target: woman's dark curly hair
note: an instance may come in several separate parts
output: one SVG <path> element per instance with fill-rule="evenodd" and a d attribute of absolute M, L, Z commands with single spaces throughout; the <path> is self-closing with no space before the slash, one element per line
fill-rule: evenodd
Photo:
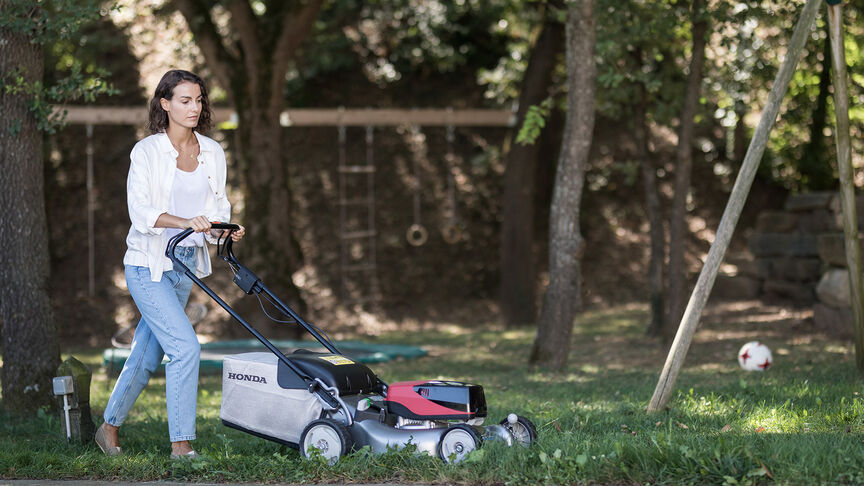
<path fill-rule="evenodd" d="M 193 73 L 183 70 L 170 70 L 163 75 L 149 104 L 149 131 L 154 134 L 166 131 L 169 124 L 168 114 L 161 106 L 161 98 L 171 100 L 173 96 L 173 89 L 182 82 L 191 82 L 196 84 L 200 87 L 202 105 L 196 128 L 197 132 L 208 132 L 211 127 L 212 115 L 207 90 L 203 80 Z"/>

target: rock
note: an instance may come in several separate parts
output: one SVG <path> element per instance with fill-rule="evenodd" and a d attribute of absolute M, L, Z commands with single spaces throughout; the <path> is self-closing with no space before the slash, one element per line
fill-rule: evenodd
<path fill-rule="evenodd" d="M 719 274 L 717 277 L 712 292 L 712 296 L 722 300 L 748 300 L 758 298 L 760 294 L 762 285 L 762 280 L 742 275 L 732 276 Z"/>
<path fill-rule="evenodd" d="M 819 301 L 826 305 L 837 308 L 842 307 L 851 308 L 850 289 L 850 285 L 848 271 L 844 268 L 832 268 L 824 273 L 816 288 L 816 293 Z"/>
<path fill-rule="evenodd" d="M 828 210 L 832 213 L 838 231 L 842 230 L 842 202 L 839 192 L 833 195 L 831 203 L 830 202 Z M 864 195 L 860 194 L 855 197 L 856 203 L 856 212 L 858 227 L 860 231 L 864 226 Z"/>
<path fill-rule="evenodd" d="M 819 256 L 823 263 L 833 266 L 846 267 L 845 242 L 843 233 L 827 233 L 818 236 L 817 247 Z M 862 249 L 862 255 L 864 255 L 864 240 L 859 235 L 859 245 Z"/>
<path fill-rule="evenodd" d="M 794 301 L 797 305 L 809 305 L 815 301 L 815 293 L 812 285 L 805 284 L 783 280 L 769 279 L 764 282 L 763 289 L 766 294 Z"/>
<path fill-rule="evenodd" d="M 851 308 L 837 308 L 828 306 L 817 302 L 813 307 L 814 314 L 813 319 L 815 329 L 832 337 L 848 339 L 854 337 L 853 320 Z"/>
<path fill-rule="evenodd" d="M 842 231 L 842 220 L 838 219 L 835 214 L 823 209 L 798 215 L 796 231 L 803 233 L 818 234 L 828 232 Z"/>
<path fill-rule="evenodd" d="M 797 233 L 753 233 L 748 239 L 748 247 L 751 253 L 757 257 L 783 256 L 804 257 L 819 256 L 818 239 L 816 235 Z"/>
<path fill-rule="evenodd" d="M 755 230 L 760 233 L 785 233 L 792 232 L 798 227 L 799 219 L 798 215 L 783 211 L 767 211 L 762 213 L 757 217 L 757 221 L 755 226 Z"/>
<path fill-rule="evenodd" d="M 805 193 L 793 195 L 786 199 L 785 210 L 795 212 L 822 209 L 828 209 L 836 192 L 825 192 L 819 192 Z"/>
<path fill-rule="evenodd" d="M 739 263 L 737 266 L 738 270 L 738 275 L 741 275 L 756 278 L 762 280 L 768 279 L 772 276 L 774 259 L 761 258 L 753 260 Z"/>
<path fill-rule="evenodd" d="M 772 259 L 771 267 L 772 271 L 771 275 L 783 280 L 789 280 L 797 282 L 813 282 L 818 281 L 822 273 L 822 263 L 820 259 L 815 257 L 809 257 L 795 258 L 783 257 L 785 258 Z"/>
<path fill-rule="evenodd" d="M 86 365 L 73 356 L 69 356 L 58 368 L 56 376 L 71 376 L 73 380 L 73 393 L 67 397 L 67 402 L 72 408 L 69 414 L 69 430 L 72 440 L 79 443 L 85 443 L 91 441 L 95 431 L 95 425 L 92 419 L 89 401 L 92 372 Z M 65 438 L 66 416 L 63 412 L 63 399 L 57 397 L 61 412 L 61 422 Z"/>

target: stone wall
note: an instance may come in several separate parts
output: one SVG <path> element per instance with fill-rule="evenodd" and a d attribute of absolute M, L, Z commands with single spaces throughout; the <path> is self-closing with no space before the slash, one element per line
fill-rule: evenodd
<path fill-rule="evenodd" d="M 835 336 L 848 337 L 852 335 L 852 326 L 848 276 L 846 268 L 841 208 L 839 194 L 834 192 L 820 192 L 789 196 L 782 211 L 767 211 L 759 215 L 755 226 L 747 239 L 749 255 L 726 258 L 725 273 L 718 277 L 714 293 L 720 298 L 782 300 L 814 309 L 814 327 Z M 864 196 L 858 196 L 856 203 L 859 228 L 864 227 Z"/>

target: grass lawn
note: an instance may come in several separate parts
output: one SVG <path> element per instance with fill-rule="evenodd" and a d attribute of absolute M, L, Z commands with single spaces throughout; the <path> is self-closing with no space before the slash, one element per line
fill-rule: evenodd
<path fill-rule="evenodd" d="M 372 366 L 385 381 L 444 377 L 483 384 L 489 406 L 489 421 L 497 422 L 511 411 L 533 419 L 541 438 L 531 449 L 507 448 L 493 442 L 474 452 L 463 464 L 447 465 L 434 458 L 401 450 L 377 456 L 356 451 L 334 466 L 301 459 L 297 451 L 226 428 L 219 423 L 220 377 L 203 376 L 199 390 L 198 439 L 193 445 L 208 458 L 197 462 L 170 462 L 164 399 L 164 379 L 154 377 L 120 431 L 125 457 L 105 458 L 92 443 L 68 446 L 63 439 L 58 418 L 45 413 L 30 422 L 4 417 L 0 431 L 0 478 L 20 478 L 266 482 L 422 482 L 496 484 L 632 484 L 641 483 L 779 484 L 864 483 L 864 406 L 861 378 L 855 367 L 851 344 L 812 333 L 804 313 L 747 302 L 712 306 L 703 318 L 668 410 L 655 416 L 644 413 L 668 349 L 642 336 L 648 310 L 635 305 L 581 315 L 575 329 L 569 368 L 560 373 L 531 369 L 524 364 L 535 332 L 530 328 L 511 330 L 473 330 L 457 326 L 436 325 L 377 337 L 380 342 L 423 345 L 431 352 L 424 358 Z M 740 371 L 735 356 L 740 345 L 756 338 L 770 345 L 776 364 L 765 373 Z M 95 369 L 91 403 L 97 415 L 104 408 L 111 386 L 101 366 L 98 350 L 72 352 Z"/>

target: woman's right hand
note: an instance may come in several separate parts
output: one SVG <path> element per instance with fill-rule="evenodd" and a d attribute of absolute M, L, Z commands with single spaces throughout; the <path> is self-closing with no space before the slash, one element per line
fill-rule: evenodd
<path fill-rule="evenodd" d="M 186 220 L 186 227 L 191 228 L 197 233 L 208 231 L 211 227 L 211 223 L 207 217 L 203 216 L 198 216 Z"/>

